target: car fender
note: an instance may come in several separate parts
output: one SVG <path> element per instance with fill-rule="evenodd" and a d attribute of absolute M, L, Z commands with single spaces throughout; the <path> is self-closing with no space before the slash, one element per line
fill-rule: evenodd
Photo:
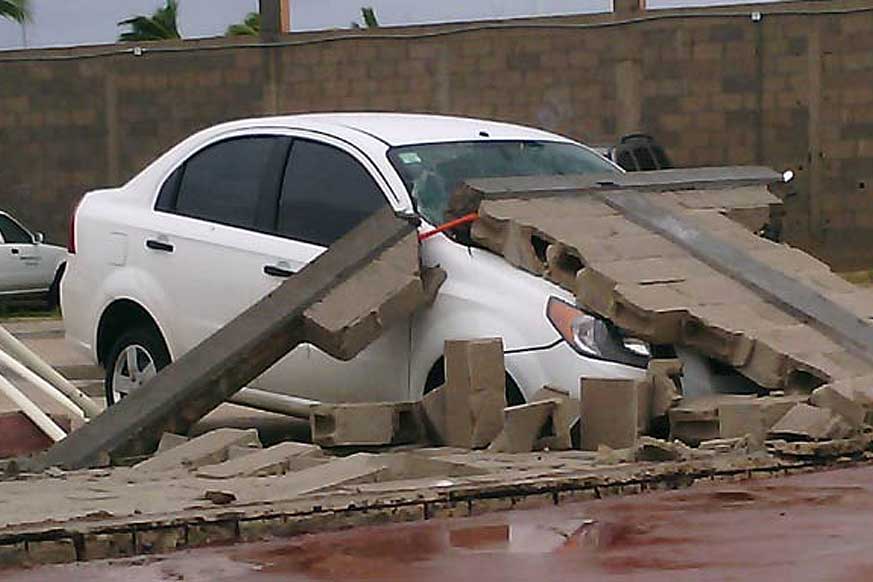
<path fill-rule="evenodd" d="M 159 281 L 147 271 L 134 266 L 126 266 L 115 270 L 104 279 L 102 300 L 92 335 L 94 345 L 96 350 L 99 326 L 105 312 L 115 301 L 126 300 L 136 304 L 149 314 L 162 336 L 170 354 L 171 360 L 175 359 L 177 354 L 181 353 L 182 348 L 173 341 L 175 334 L 171 326 L 168 322 L 172 321 L 173 305 L 171 299 L 164 290 Z"/>

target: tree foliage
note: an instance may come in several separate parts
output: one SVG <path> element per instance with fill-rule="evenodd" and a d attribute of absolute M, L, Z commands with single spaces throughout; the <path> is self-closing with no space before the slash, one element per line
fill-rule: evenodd
<path fill-rule="evenodd" d="M 4 18 L 12 20 L 16 22 L 23 23 L 30 19 L 30 4 L 29 0 L 0 0 L 0 18 Z"/>
<path fill-rule="evenodd" d="M 247 14 L 243 23 L 233 25 L 229 26 L 226 32 L 226 36 L 257 36 L 260 32 L 260 14 L 256 12 L 251 12 Z"/>
<path fill-rule="evenodd" d="M 378 28 L 379 24 L 375 14 L 375 10 L 371 7 L 362 7 L 361 10 L 362 18 L 365 28 Z M 357 22 L 351 22 L 351 27 L 357 29 L 363 27 Z"/>
<path fill-rule="evenodd" d="M 157 40 L 177 39 L 181 38 L 178 28 L 178 0 L 166 0 L 166 4 L 157 10 L 150 17 L 139 15 L 119 22 L 117 26 L 129 26 L 131 30 L 121 33 L 118 40 L 125 42 L 131 42 Z"/>
<path fill-rule="evenodd" d="M 374 9 L 371 7 L 361 7 L 363 22 L 367 28 L 376 28 L 380 26 L 376 17 Z"/>

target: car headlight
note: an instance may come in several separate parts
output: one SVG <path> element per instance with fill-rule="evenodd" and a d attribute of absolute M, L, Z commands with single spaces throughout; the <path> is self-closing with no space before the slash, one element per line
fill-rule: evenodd
<path fill-rule="evenodd" d="M 576 351 L 584 356 L 616 362 L 637 367 L 646 367 L 651 356 L 650 346 L 644 341 L 634 338 L 625 337 L 612 325 L 606 321 L 588 313 L 571 304 L 556 297 L 551 297 L 548 302 L 546 312 L 547 317 L 563 339 Z"/>
<path fill-rule="evenodd" d="M 565 341 L 581 353 L 597 356 L 602 355 L 596 341 L 596 328 L 599 322 L 596 318 L 565 302 L 555 297 L 550 297 L 547 306 L 547 317 Z"/>

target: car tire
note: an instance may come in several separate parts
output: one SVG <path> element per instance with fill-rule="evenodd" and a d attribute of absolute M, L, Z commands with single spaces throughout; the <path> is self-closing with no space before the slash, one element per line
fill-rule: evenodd
<path fill-rule="evenodd" d="M 108 353 L 105 364 L 105 379 L 104 383 L 107 406 L 111 406 L 132 390 L 138 388 L 170 363 L 171 359 L 164 340 L 156 330 L 146 325 L 127 331 L 118 338 Z M 123 382 L 124 386 L 117 386 Z"/>
<path fill-rule="evenodd" d="M 425 395 L 439 387 L 445 383 L 444 359 L 440 358 L 431 369 L 427 377 L 423 393 Z M 506 371 L 505 378 L 505 393 L 507 406 L 513 406 L 525 404 L 526 400 L 520 388 L 512 376 Z"/>

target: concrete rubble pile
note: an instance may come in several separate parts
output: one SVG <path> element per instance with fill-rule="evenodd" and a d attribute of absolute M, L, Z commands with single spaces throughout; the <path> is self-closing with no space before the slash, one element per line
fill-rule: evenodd
<path fill-rule="evenodd" d="M 873 405 L 873 345 L 863 340 L 872 336 L 873 294 L 847 283 L 818 260 L 798 250 L 758 235 L 780 221 L 780 199 L 769 190 L 778 175 L 763 169 L 739 168 L 720 172 L 701 170 L 640 173 L 605 183 L 594 177 L 563 177 L 488 179 L 471 181 L 452 196 L 451 216 L 479 213 L 468 234 L 473 241 L 503 256 L 511 264 L 547 279 L 573 293 L 580 307 L 611 321 L 627 334 L 653 344 L 682 347 L 718 362 L 753 382 L 762 397 L 729 395 L 681 401 L 676 363 L 654 361 L 645 382 L 587 379 L 581 382 L 583 448 L 632 446 L 639 435 L 650 432 L 650 423 L 668 417 L 670 438 L 696 445 L 708 440 L 749 435 L 753 442 L 775 439 L 816 441 L 845 438 L 865 431 Z M 754 273 L 741 273 L 719 258 L 726 256 Z M 771 289 L 788 289 L 777 295 Z"/>
<path fill-rule="evenodd" d="M 873 295 L 842 281 L 820 262 L 801 252 L 757 235 L 778 230 L 780 200 L 769 191 L 772 172 L 738 168 L 729 181 L 706 171 L 655 172 L 647 176 L 521 178 L 472 181 L 450 200 L 453 215 L 479 213 L 467 236 L 520 268 L 544 277 L 574 294 L 581 308 L 607 319 L 630 336 L 707 357 L 755 387 L 758 393 L 684 396 L 685 366 L 681 357 L 654 356 L 638 379 L 580 378 L 579 398 L 545 385 L 523 405 L 507 406 L 504 348 L 501 338 L 449 340 L 444 348 L 445 382 L 416 402 L 318 404 L 308 409 L 313 444 L 282 442 L 264 448 L 256 430 L 218 429 L 192 439 L 184 436 L 192 424 L 301 341 L 311 342 L 339 359 L 351 359 L 392 324 L 431 302 L 445 274 L 421 268 L 413 223 L 386 213 L 374 217 L 265 299 L 156 377 L 147 390 L 137 391 L 35 460 L 7 462 L 0 497 L 13 500 L 0 527 L 0 564 L 83 560 L 164 551 L 218 542 L 260 539 L 333 526 L 448 516 L 564 502 L 691 484 L 698 478 L 743 478 L 804 470 L 835 459 L 864 461 L 873 458 L 873 345 L 859 345 L 873 316 Z M 706 258 L 714 240 L 756 271 L 748 277 Z M 682 236 L 672 237 L 633 213 L 641 208 L 665 213 Z M 706 230 L 705 238 L 682 238 L 697 228 Z M 112 461 L 125 467 L 83 471 Z M 772 292 L 779 286 L 790 291 L 782 298 Z M 836 323 L 851 322 L 844 334 Z"/>

